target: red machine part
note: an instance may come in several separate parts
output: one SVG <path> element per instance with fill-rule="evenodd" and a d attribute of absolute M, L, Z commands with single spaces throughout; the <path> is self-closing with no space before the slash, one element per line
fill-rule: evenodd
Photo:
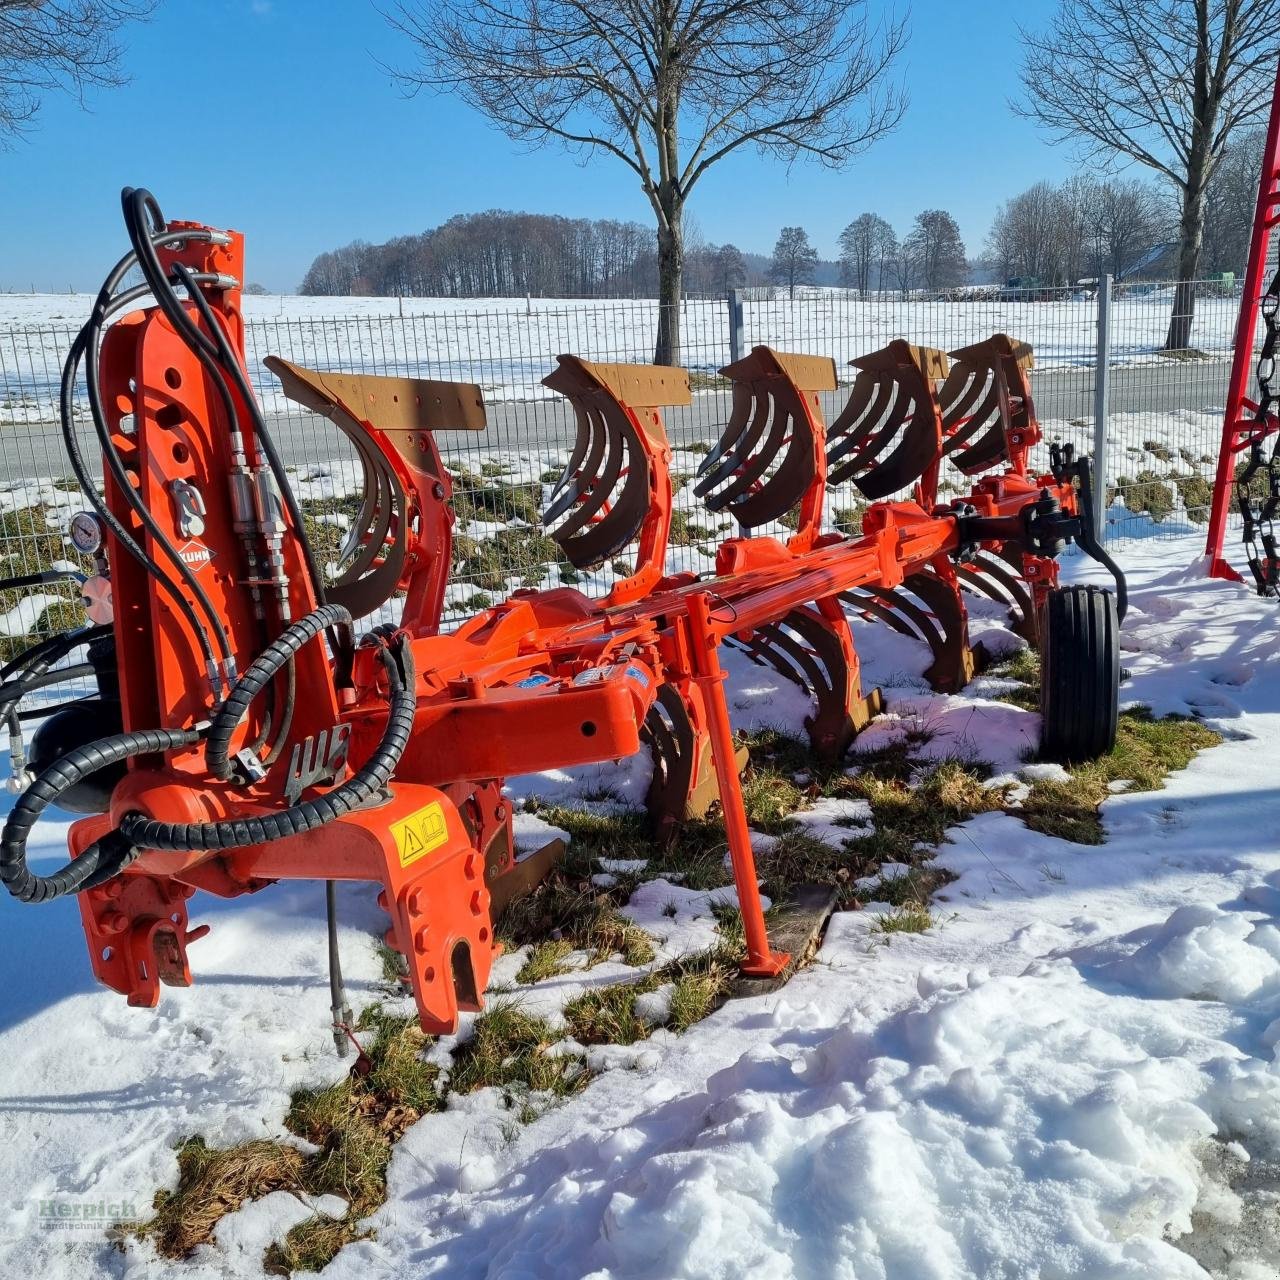
<path fill-rule="evenodd" d="M 279 579 L 266 577 L 261 563 L 248 563 L 232 500 L 233 447 L 230 424 L 204 369 L 160 308 L 129 315 L 109 329 L 102 349 L 100 387 L 108 424 L 128 481 L 167 540 L 200 583 L 228 637 L 235 665 L 242 669 L 292 619 L 312 611 L 316 602 L 289 513 L 282 508 L 267 513 L 281 527 Z M 125 729 L 186 727 L 207 717 L 220 675 L 205 669 L 190 626 L 155 587 L 147 571 L 123 551 L 108 530 L 107 545 L 113 573 L 114 624 Z M 314 646 L 297 656 L 296 681 L 309 695 L 297 703 L 291 733 L 300 742 L 335 724 L 337 699 L 324 655 Z M 230 248 L 195 242 L 168 254 L 198 271 L 228 270 L 238 278 L 242 271 L 242 242 L 236 235 Z M 105 480 L 107 504 L 154 562 L 166 562 L 162 541 L 142 526 L 110 471 Z M 215 315 L 238 351 L 244 342 L 238 290 L 224 289 L 215 294 Z M 206 770 L 198 750 L 175 753 L 154 779 L 155 786 L 177 774 L 202 776 Z M 268 473 L 250 434 L 244 437 L 246 487 L 268 494 Z M 278 773 L 256 797 L 271 802 L 283 793 L 284 779 Z M 264 726 L 251 715 L 239 738 L 250 741 Z M 197 597 L 184 585 L 180 589 L 197 611 Z"/>
<path fill-rule="evenodd" d="M 795 384 L 784 357 L 768 353 L 769 398 L 783 397 L 791 439 L 811 461 L 800 467 L 801 530 L 785 545 L 771 538 L 735 539 L 723 545 L 711 580 L 659 577 L 670 514 L 668 459 L 658 414 L 647 421 L 622 400 L 628 373 L 561 358 L 570 394 L 598 400 L 611 484 L 641 465 L 645 498 L 637 570 L 609 600 L 594 601 L 571 589 L 526 593 L 476 616 L 451 634 L 437 634 L 440 546 L 447 539 L 429 405 L 404 406 L 374 424 L 377 399 L 395 393 L 383 379 L 348 380 L 291 369 L 288 374 L 366 432 L 402 495 L 385 490 L 396 510 L 373 510 L 370 527 L 405 549 L 395 580 L 410 589 L 401 631 L 416 668 L 413 730 L 385 797 L 298 836 L 218 850 L 145 850 L 121 875 L 80 895 L 86 933 L 97 976 L 137 1004 L 155 1004 L 161 982 L 189 983 L 187 901 L 196 888 L 231 897 L 282 878 L 358 879 L 381 883 L 395 945 L 405 954 L 423 1027 L 435 1033 L 453 1028 L 459 1009 L 477 1008 L 495 954 L 489 893 L 495 867 L 510 866 L 499 784 L 503 776 L 629 756 L 661 690 L 674 690 L 695 709 L 712 755 L 748 945 L 747 972 L 772 975 L 787 961 L 771 950 L 764 924 L 717 648 L 726 640 L 802 616 L 833 634 L 844 668 L 837 686 L 846 720 L 866 719 L 853 647 L 837 597 L 862 585 L 892 590 L 930 566 L 955 591 L 948 557 L 961 545 L 958 513 L 913 502 L 877 503 L 867 512 L 861 537 L 821 533 L 824 429 L 816 395 Z M 288 511 L 271 508 L 281 527 L 281 574 L 268 575 L 247 548 L 228 481 L 238 464 L 227 423 L 198 362 L 159 311 L 153 310 L 124 319 L 108 333 L 100 383 L 128 475 L 169 539 L 186 539 L 241 666 L 316 603 Z M 357 648 L 349 674 L 340 677 L 315 640 L 296 655 L 297 706 L 273 765 L 260 780 L 218 781 L 196 747 L 133 766 L 112 797 L 111 812 L 75 824 L 70 843 L 77 854 L 132 813 L 192 825 L 278 813 L 301 795 L 316 796 L 351 772 L 346 755 L 327 757 L 325 744 L 350 739 L 350 759 L 365 761 L 387 723 L 387 683 L 374 648 Z M 206 717 L 217 673 L 203 671 L 193 638 L 124 555 L 113 555 L 125 726 L 187 726 Z M 1012 472 L 984 479 L 964 501 L 992 518 L 1015 518 L 1046 491 L 1074 511 L 1073 487 Z M 211 296 L 218 322 L 240 351 L 238 294 L 224 289 Z M 610 518 L 609 494 L 586 483 L 574 488 L 587 524 Z M 1031 557 L 1025 567 L 1040 594 L 1052 583 L 1053 562 Z M 261 737 L 263 712 L 249 714 L 240 741 Z M 122 493 L 108 488 L 113 511 L 135 525 Z M 632 497 L 607 543 L 635 524 Z M 249 437 L 244 466 L 255 476 L 263 466 Z M 200 496 L 201 532 L 190 528 L 191 490 Z M 611 459 L 617 436 L 627 438 L 628 457 Z M 674 402 L 642 394 L 642 408 Z M 380 569 L 376 554 L 364 560 L 367 574 Z"/>
<path fill-rule="evenodd" d="M 1261 300 L 1264 293 L 1272 233 L 1280 219 L 1280 70 L 1278 66 L 1263 150 L 1262 164 L 1249 251 L 1236 330 L 1225 414 L 1215 477 L 1205 553 L 1209 560 L 1209 575 L 1239 582 L 1242 576 L 1226 561 L 1223 553 L 1226 524 L 1233 497 L 1237 459 L 1258 441 L 1268 438 L 1280 428 L 1280 421 L 1272 414 L 1260 422 L 1257 417 L 1258 403 L 1247 394 L 1253 371 L 1253 354 Z"/>
<path fill-rule="evenodd" d="M 689 376 L 686 370 L 669 367 L 596 363 L 561 354 L 558 368 L 542 382 L 565 396 L 573 407 L 578 428 L 570 459 L 553 492 L 544 519 L 561 550 L 576 568 L 590 570 L 622 552 L 630 543 L 637 542 L 633 571 L 613 585 L 608 599 L 615 604 L 641 598 L 663 579 L 672 513 L 669 446 L 660 408 L 690 404 Z"/>
<path fill-rule="evenodd" d="M 719 441 L 704 457 L 694 489 L 712 511 L 727 511 L 745 531 L 772 522 L 798 506 L 796 531 L 788 543 L 795 551 L 808 550 L 820 534 L 827 477 L 824 427 L 818 393 L 837 389 L 836 369 L 833 359 L 780 352 L 758 345 L 745 357 L 719 370 L 733 384 L 732 415 Z"/>
<path fill-rule="evenodd" d="M 337 581 L 326 585 L 326 600 L 345 605 L 355 618 L 371 615 L 401 590 L 407 596 L 402 616 L 422 635 L 438 632 L 451 563 L 453 515 L 449 502 L 453 487 L 434 440 L 438 431 L 481 431 L 486 424 L 482 391 L 474 384 L 311 371 L 271 355 L 263 363 L 280 378 L 287 396 L 331 420 L 354 446 L 363 466 L 363 494 Z"/>

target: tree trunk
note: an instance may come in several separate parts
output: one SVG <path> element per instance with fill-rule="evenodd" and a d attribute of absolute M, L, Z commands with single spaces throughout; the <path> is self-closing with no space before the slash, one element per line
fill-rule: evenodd
<path fill-rule="evenodd" d="M 658 231 L 659 309 L 654 361 L 658 365 L 678 365 L 681 359 L 680 314 L 684 253 L 682 218 L 682 207 L 677 206 L 667 211 L 668 228 L 660 227 Z"/>
<path fill-rule="evenodd" d="M 1183 351 L 1189 349 L 1196 302 L 1196 280 L 1199 270 L 1203 240 L 1205 204 L 1204 197 L 1209 175 L 1209 157 L 1207 143 L 1193 137 L 1186 184 L 1183 188 L 1179 233 L 1178 272 L 1172 313 L 1164 349 L 1168 351 Z"/>

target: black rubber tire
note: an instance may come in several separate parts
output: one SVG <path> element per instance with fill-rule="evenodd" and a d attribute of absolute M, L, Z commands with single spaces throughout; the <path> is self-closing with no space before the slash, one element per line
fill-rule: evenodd
<path fill-rule="evenodd" d="M 1040 618 L 1041 719 L 1041 755 L 1043 759 L 1065 762 L 1093 759 L 1110 751 L 1115 745 L 1118 719 L 1119 657 L 1119 624 L 1115 597 L 1110 591 L 1094 586 L 1074 586 L 1054 590 L 1046 599 Z"/>

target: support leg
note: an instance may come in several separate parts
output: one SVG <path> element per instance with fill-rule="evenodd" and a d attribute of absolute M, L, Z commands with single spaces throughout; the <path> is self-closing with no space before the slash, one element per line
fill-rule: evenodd
<path fill-rule="evenodd" d="M 718 644 L 709 622 L 709 608 L 705 594 L 690 596 L 691 650 L 695 666 L 694 679 L 703 692 L 725 826 L 746 940 L 747 956 L 741 972 L 750 976 L 772 976 L 783 970 L 790 958 L 788 954 L 772 951 L 768 941 L 745 808 L 739 778 L 724 687 L 725 675 L 718 658 Z"/>

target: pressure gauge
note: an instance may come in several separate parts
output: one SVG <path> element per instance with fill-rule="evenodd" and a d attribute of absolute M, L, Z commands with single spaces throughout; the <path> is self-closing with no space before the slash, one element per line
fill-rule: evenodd
<path fill-rule="evenodd" d="M 103 531 L 98 517 L 93 512 L 80 512 L 73 519 L 70 526 L 70 535 L 72 543 L 79 552 L 86 555 L 95 555 L 101 550 L 103 543 Z"/>

